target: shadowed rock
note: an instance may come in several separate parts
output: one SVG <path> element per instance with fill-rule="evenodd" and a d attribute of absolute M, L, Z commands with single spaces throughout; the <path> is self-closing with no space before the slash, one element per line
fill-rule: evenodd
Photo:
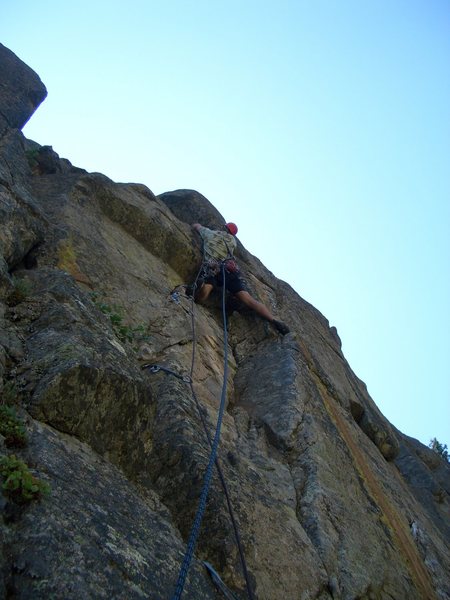
<path fill-rule="evenodd" d="M 8 128 L 14 128 L 21 129 L 26 123 L 47 95 L 47 90 L 36 73 L 16 56 L 11 50 L 0 44 L 0 138 Z"/>

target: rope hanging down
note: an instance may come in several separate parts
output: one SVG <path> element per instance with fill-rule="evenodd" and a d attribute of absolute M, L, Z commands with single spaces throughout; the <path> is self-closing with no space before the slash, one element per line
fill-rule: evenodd
<path fill-rule="evenodd" d="M 234 515 L 229 494 L 225 480 L 218 458 L 216 456 L 215 463 L 226 500 L 228 510 L 232 524 L 239 553 L 249 599 L 254 600 L 253 592 L 250 585 L 246 563 L 239 532 L 237 524 Z M 200 405 L 198 398 L 193 387 L 193 383 L 192 378 L 188 375 L 183 376 L 168 368 L 154 364 L 144 364 L 141 369 L 147 369 L 152 373 L 157 373 L 161 371 L 171 375 L 190 385 L 191 390 L 203 427 L 206 436 L 211 447 L 212 441 L 207 425 L 204 414 L 204 410 Z M 204 561 L 204 565 L 208 570 L 215 584 L 222 592 L 226 599 L 230 598 L 234 599 L 235 597 L 225 585 L 217 573 L 210 564 Z"/>
<path fill-rule="evenodd" d="M 224 494 L 237 545 L 246 586 L 247 593 L 249 600 L 254 600 L 254 596 L 250 582 L 243 548 L 237 523 L 234 514 L 229 493 L 223 473 L 220 464 L 219 459 L 216 457 L 215 461 L 216 467 Z M 195 363 L 196 347 L 197 338 L 195 324 L 195 294 L 199 277 L 203 270 L 203 263 L 198 272 L 192 287 L 191 306 L 191 323 L 193 346 L 190 374 L 190 387 L 202 424 L 207 439 L 211 448 L 213 443 L 211 437 L 204 415 L 205 411 L 201 406 L 193 385 L 193 375 Z M 222 296 L 222 311 L 226 310 L 224 296 Z M 225 280 L 223 286 L 225 294 Z"/>
<path fill-rule="evenodd" d="M 189 537 L 187 546 L 182 565 L 180 569 L 173 600 L 180 600 L 189 568 L 194 552 L 202 520 L 206 507 L 206 503 L 213 472 L 213 468 L 215 461 L 219 444 L 222 421 L 225 407 L 227 386 L 228 368 L 228 346 L 225 301 L 225 268 L 222 264 L 223 287 L 222 300 L 222 309 L 224 340 L 224 373 L 220 404 L 215 433 L 209 459 L 204 478 L 203 485 L 197 510 L 192 528 Z"/>
<path fill-rule="evenodd" d="M 225 297 L 225 267 L 222 263 L 223 284 L 222 307 L 224 338 L 224 375 L 219 412 L 214 439 L 212 442 L 207 426 L 203 412 L 193 387 L 192 377 L 194 369 L 196 349 L 196 340 L 194 306 L 194 298 L 198 280 L 202 271 L 202 266 L 198 272 L 193 285 L 192 296 L 192 308 L 191 313 L 193 345 L 192 358 L 189 383 L 206 436 L 211 447 L 211 452 L 204 478 L 204 482 L 196 515 L 190 534 L 185 555 L 179 574 L 174 595 L 172 600 L 180 600 L 189 568 L 192 559 L 204 512 L 212 475 L 213 464 L 216 465 L 225 496 L 237 543 L 240 556 L 248 594 L 250 600 L 254 599 L 249 580 L 245 559 L 237 525 L 233 512 L 230 499 L 224 477 L 217 458 L 217 451 L 220 438 L 220 432 L 225 404 L 226 396 L 228 365 L 228 348 Z"/>

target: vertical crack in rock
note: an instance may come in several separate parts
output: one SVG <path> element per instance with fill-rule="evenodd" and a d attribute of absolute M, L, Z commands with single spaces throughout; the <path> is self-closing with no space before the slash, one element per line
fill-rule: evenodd
<path fill-rule="evenodd" d="M 298 370 L 297 358 L 298 349 L 295 343 L 287 338 L 281 342 L 274 337 L 259 343 L 254 353 L 239 363 L 235 381 L 235 401 L 233 412 L 240 435 L 239 450 L 247 459 L 248 469 L 258 475 L 254 480 L 254 496 L 260 497 L 257 490 L 263 488 L 265 493 L 261 502 L 262 506 L 255 505 L 251 525 L 257 538 L 265 536 L 264 525 L 257 521 L 276 523 L 286 532 L 282 547 L 269 547 L 269 554 L 265 560 L 275 560 L 291 572 L 302 573 L 303 585 L 293 577 L 286 585 L 285 592 L 288 597 L 300 594 L 302 589 L 308 589 L 312 597 L 320 597 L 321 591 L 327 589 L 328 577 L 315 550 L 298 518 L 297 509 L 298 504 L 297 491 L 288 455 L 298 451 L 298 436 L 304 420 L 304 399 L 297 386 Z M 314 564 L 316 575 L 312 574 Z"/>
<path fill-rule="evenodd" d="M 414 582 L 417 589 L 423 598 L 435 598 L 435 593 L 430 578 L 416 547 L 412 541 L 410 533 L 406 530 L 404 520 L 398 513 L 375 478 L 372 471 L 355 441 L 348 425 L 335 402 L 329 395 L 323 383 L 317 378 L 317 385 L 323 400 L 325 408 L 332 419 L 351 453 L 356 467 L 369 492 L 380 509 L 397 547 L 409 571 L 411 578 Z"/>

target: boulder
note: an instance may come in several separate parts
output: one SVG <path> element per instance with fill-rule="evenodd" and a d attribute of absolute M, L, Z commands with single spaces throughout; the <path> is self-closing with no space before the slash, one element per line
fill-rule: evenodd
<path fill-rule="evenodd" d="M 47 90 L 37 74 L 4 45 L 0 44 L 0 138 L 8 128 L 14 128 L 21 129 L 26 123 L 47 95 Z"/>

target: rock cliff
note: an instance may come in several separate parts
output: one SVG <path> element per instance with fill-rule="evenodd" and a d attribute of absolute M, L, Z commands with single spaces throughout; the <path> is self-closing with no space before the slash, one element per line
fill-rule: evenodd
<path fill-rule="evenodd" d="M 3 406 L 12 406 L 26 429 L 27 446 L 14 448 L 0 435 L 0 455 L 21 457 L 38 479 L 49 484 L 51 491 L 37 501 L 21 502 L 5 490 L 0 497 L 0 597 L 19 599 L 170 599 L 198 502 L 210 449 L 189 383 L 169 373 L 141 368 L 143 361 L 161 365 L 180 375 L 190 374 L 194 339 L 196 351 L 192 385 L 213 438 L 223 380 L 224 337 L 219 296 L 213 296 L 206 306 L 194 305 L 184 293 L 170 295 L 177 285 L 194 280 L 202 255 L 190 224 L 197 221 L 211 227 L 221 226 L 225 219 L 198 191 L 180 190 L 156 196 L 144 185 L 115 183 L 101 174 L 89 173 L 60 158 L 51 148 L 26 139 L 20 130 L 47 93 L 36 74 L 0 44 L 0 380 Z M 239 244 L 237 256 L 251 292 L 291 326 L 291 333 L 282 338 L 256 316 L 228 302 L 228 389 L 218 457 L 239 529 L 253 595 L 260 600 L 308 600 L 317 599 L 412 600 L 449 598 L 449 465 L 421 443 L 402 434 L 387 421 L 345 359 L 338 335 L 323 316 Z M 222 598 L 202 563 L 211 563 L 235 598 L 248 598 L 241 565 L 220 479 L 215 474 L 183 597 L 195 599 Z"/>

